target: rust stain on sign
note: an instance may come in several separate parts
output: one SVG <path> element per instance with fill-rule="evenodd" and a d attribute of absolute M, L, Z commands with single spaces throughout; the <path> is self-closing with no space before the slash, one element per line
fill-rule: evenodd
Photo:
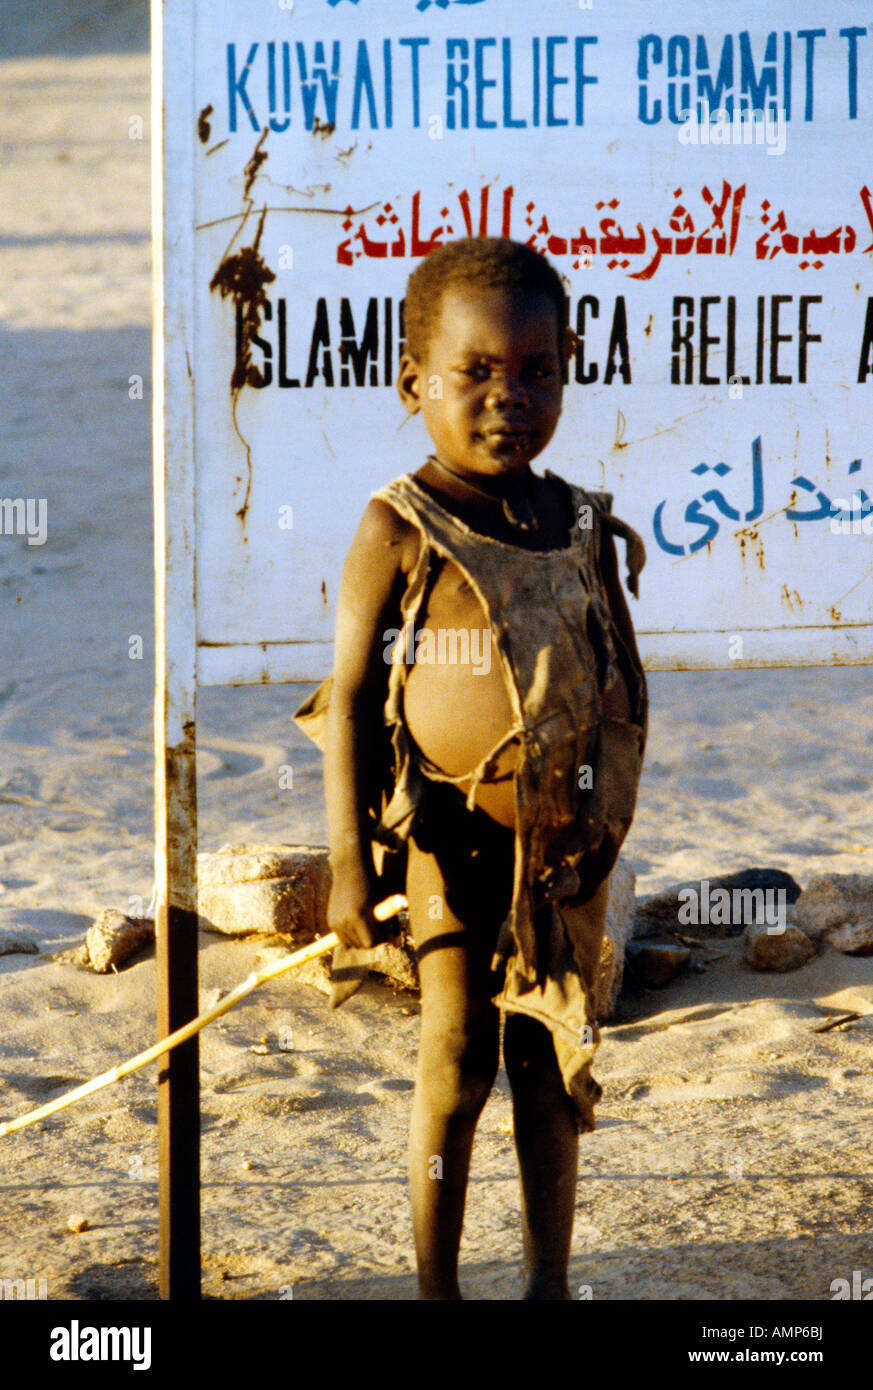
<path fill-rule="evenodd" d="M 210 281 L 210 291 L 218 290 L 222 298 L 230 298 L 236 310 L 240 327 L 237 339 L 237 352 L 230 384 L 234 428 L 246 451 L 247 479 L 243 501 L 236 514 L 245 526 L 251 491 L 252 475 L 251 447 L 240 431 L 237 419 L 237 405 L 239 394 L 245 385 L 259 387 L 263 385 L 263 373 L 252 360 L 251 349 L 253 339 L 259 332 L 266 303 L 266 286 L 276 279 L 276 275 L 267 265 L 259 251 L 267 210 L 265 205 L 261 212 L 253 242 L 231 254 L 229 248 Z M 244 171 L 244 197 L 248 205 L 241 216 L 243 225 L 251 210 L 251 189 L 261 166 L 268 157 L 262 147 L 268 133 L 265 128 Z"/>
<path fill-rule="evenodd" d="M 251 343 L 260 328 L 266 299 L 265 287 L 276 278 L 275 274 L 266 264 L 259 250 L 266 216 L 265 207 L 261 213 L 253 243 L 224 258 L 210 281 L 210 290 L 217 289 L 223 298 L 229 297 L 241 313 L 242 325 L 236 360 L 230 386 L 235 397 L 245 384 L 257 387 L 263 385 L 262 372 L 251 360 Z"/>
<path fill-rule="evenodd" d="M 246 200 L 250 199 L 251 190 L 262 164 L 268 159 L 268 153 L 262 148 L 268 135 L 268 128 L 265 127 L 256 145 L 252 155 L 245 167 L 244 172 L 245 181 L 243 195 Z"/>
<path fill-rule="evenodd" d="M 750 542 L 754 543 L 753 553 L 758 562 L 759 568 L 765 570 L 765 556 L 763 543 L 760 539 L 758 529 L 750 528 L 734 533 L 739 542 L 741 558 L 745 561 L 747 557 L 746 552 L 747 546 Z"/>
<path fill-rule="evenodd" d="M 782 602 L 786 603 L 791 611 L 794 611 L 795 607 L 800 608 L 803 606 L 803 602 L 798 591 L 794 589 L 789 590 L 787 584 L 784 584 L 780 596 Z"/>
<path fill-rule="evenodd" d="M 198 137 L 201 143 L 206 144 L 210 138 L 211 128 L 209 118 L 213 113 L 214 109 L 212 104 L 209 104 L 200 111 L 198 118 L 197 127 Z"/>

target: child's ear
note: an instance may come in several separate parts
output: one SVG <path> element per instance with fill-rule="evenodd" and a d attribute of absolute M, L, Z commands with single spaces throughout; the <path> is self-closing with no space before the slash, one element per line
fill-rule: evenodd
<path fill-rule="evenodd" d="M 573 329 L 568 326 L 565 329 L 565 343 L 564 341 L 566 359 L 569 361 L 574 355 L 579 344 L 579 338 Z"/>
<path fill-rule="evenodd" d="M 421 388 L 422 374 L 420 366 L 410 354 L 404 353 L 401 358 L 397 380 L 397 390 L 407 412 L 411 415 L 419 412 L 421 405 Z"/>

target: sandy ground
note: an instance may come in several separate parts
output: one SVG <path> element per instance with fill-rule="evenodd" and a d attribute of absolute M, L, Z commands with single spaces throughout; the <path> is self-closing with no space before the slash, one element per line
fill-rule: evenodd
<path fill-rule="evenodd" d="M 140 5 L 84 3 L 38 7 L 4 37 L 1 104 L 0 345 L 3 378 L 0 494 L 47 497 L 50 537 L 43 548 L 0 535 L 3 669 L 0 673 L 0 928 L 32 938 L 41 954 L 0 956 L 0 1116 L 15 1116 L 153 1041 L 154 959 L 147 954 L 115 977 L 101 978 L 49 957 L 78 940 L 100 907 L 139 911 L 151 891 L 151 561 L 149 380 L 148 75 Z M 828 1299 L 832 1279 L 873 1272 L 871 1146 L 873 963 L 830 951 L 790 976 L 756 975 L 743 967 L 738 941 L 713 943 L 707 970 L 625 1004 L 621 1022 L 607 1028 L 596 1071 L 605 1088 L 597 1133 L 583 1139 L 572 1272 L 574 1292 L 589 1285 L 594 1299 Z M 408 1299 L 415 1296 L 404 1159 L 417 1030 L 415 1002 L 372 984 L 336 1014 L 314 990 L 285 981 L 266 988 L 202 1037 L 204 1292 L 218 1299 Z M 627 853 L 641 892 L 750 865 L 779 865 L 804 884 L 817 872 L 873 872 L 869 796 L 873 722 L 867 669 L 654 676 L 650 751 Z M 50 1298 L 157 1297 L 155 1089 L 153 1067 L 46 1123 L 0 1141 L 0 1278 L 46 1278 Z M 319 759 L 289 720 L 301 689 L 203 690 L 199 707 L 201 848 L 233 841 L 325 843 Z M 518 1194 L 507 1085 L 502 1075 L 478 1131 L 463 1248 L 465 1292 L 472 1298 L 517 1299 L 520 1287 Z M 238 981 L 252 968 L 257 945 L 202 937 L 203 998 Z M 824 1035 L 810 1031 L 827 1013 L 857 1009 L 861 1021 Z M 86 1215 L 90 1229 L 75 1236 L 65 1229 L 71 1213 Z M 278 790 L 278 767 L 294 766 L 294 791 Z M 128 399 L 131 375 L 144 377 L 144 400 Z M 131 116 L 144 118 L 145 139 L 130 139 Z M 129 659 L 133 637 L 143 637 L 143 659 Z"/>

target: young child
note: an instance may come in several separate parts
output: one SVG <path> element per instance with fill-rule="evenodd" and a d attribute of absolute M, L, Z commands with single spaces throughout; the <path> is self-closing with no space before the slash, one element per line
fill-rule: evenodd
<path fill-rule="evenodd" d="M 505 1012 L 504 1059 L 513 1094 L 514 1132 L 521 1173 L 526 1299 L 566 1299 L 579 1131 L 594 1129 L 593 1107 L 602 1092 L 589 1073 L 598 1038 L 594 1006 L 609 875 L 632 818 L 647 726 L 645 681 L 618 575 L 613 532 L 626 538 L 631 591 L 646 557 L 639 536 L 609 514 L 610 500 L 529 468 L 554 435 L 561 409 L 563 376 L 573 345 L 560 278 L 540 254 L 506 239 L 470 239 L 447 244 L 424 260 L 409 279 L 398 390 L 408 413 L 421 413 L 435 451 L 423 466 L 376 492 L 367 506 L 345 563 L 338 605 L 334 673 L 301 716 L 327 706 L 325 774 L 333 882 L 327 923 L 349 947 L 369 947 L 384 937 L 371 908 L 397 886 L 376 875 L 373 847 L 405 852 L 408 913 L 421 981 L 421 1039 L 412 1117 L 409 1172 L 421 1298 L 458 1299 L 457 1263 L 474 1129 L 497 1074 L 500 1011 Z"/>

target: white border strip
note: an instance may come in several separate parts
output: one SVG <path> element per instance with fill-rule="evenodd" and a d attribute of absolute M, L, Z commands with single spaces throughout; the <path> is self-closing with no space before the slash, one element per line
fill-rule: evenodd
<path fill-rule="evenodd" d="M 852 627 L 810 627 L 763 629 L 738 629 L 720 632 L 652 632 L 637 634 L 637 643 L 647 671 L 742 669 L 873 664 L 873 626 L 861 625 Z"/>
<path fill-rule="evenodd" d="M 192 135 L 194 119 L 193 62 L 194 0 L 152 0 L 152 165 L 154 541 L 156 652 L 156 734 L 158 759 L 163 760 L 164 746 L 179 746 L 194 718 L 196 675 L 194 402 L 193 360 L 194 306 L 194 193 Z"/>

